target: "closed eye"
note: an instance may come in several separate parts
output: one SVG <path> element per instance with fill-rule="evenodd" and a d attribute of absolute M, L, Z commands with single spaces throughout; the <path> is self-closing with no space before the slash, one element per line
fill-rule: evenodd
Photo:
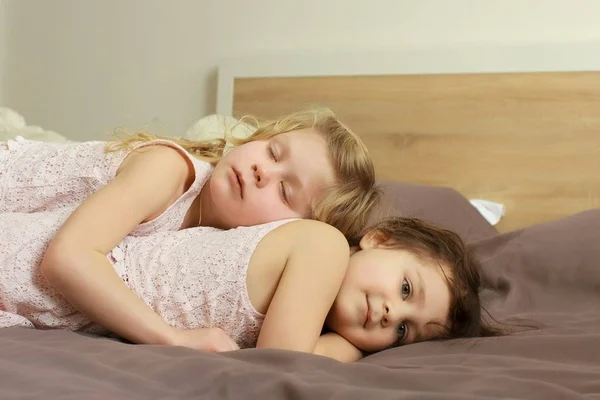
<path fill-rule="evenodd" d="M 268 149 L 269 154 L 272 160 L 276 162 L 278 161 L 277 157 L 274 150 L 272 146 L 269 146 Z"/>
<path fill-rule="evenodd" d="M 279 189 L 281 198 L 283 202 L 289 206 L 291 205 L 290 202 L 291 200 L 287 190 L 286 189 L 285 184 L 282 180 L 279 185 Z M 275 149 L 271 144 L 268 148 L 269 155 L 274 162 L 278 162 L 280 160 L 279 159 L 275 151 Z"/>
<path fill-rule="evenodd" d="M 289 197 L 285 189 L 284 182 L 280 182 L 280 192 L 282 199 L 285 203 L 289 205 Z"/>

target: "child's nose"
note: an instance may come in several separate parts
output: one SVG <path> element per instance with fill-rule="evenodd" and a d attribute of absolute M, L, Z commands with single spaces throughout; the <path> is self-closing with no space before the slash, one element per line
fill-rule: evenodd
<path fill-rule="evenodd" d="M 381 325 L 385 328 L 391 325 L 395 325 L 397 324 L 399 319 L 396 312 L 394 311 L 398 308 L 392 308 L 390 304 L 384 304 L 383 307 L 383 314 L 381 320 Z"/>
<path fill-rule="evenodd" d="M 389 310 L 389 306 L 385 304 L 384 303 L 382 311 L 381 324 L 383 328 L 386 328 L 391 323 L 390 319 Z"/>
<path fill-rule="evenodd" d="M 265 168 L 254 164 L 253 168 L 254 172 L 255 180 L 257 187 L 262 188 L 266 186 L 269 182 L 269 175 L 268 171 L 265 170 Z"/>

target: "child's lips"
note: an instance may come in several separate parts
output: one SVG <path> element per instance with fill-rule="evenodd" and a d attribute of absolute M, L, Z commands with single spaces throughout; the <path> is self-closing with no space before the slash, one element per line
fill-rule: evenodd
<path fill-rule="evenodd" d="M 370 306 L 368 301 L 368 297 L 367 296 L 365 297 L 366 303 L 366 309 L 365 314 L 364 323 L 363 327 L 366 328 L 371 319 L 371 311 Z"/>
<path fill-rule="evenodd" d="M 244 183 L 243 179 L 241 175 L 236 169 L 232 167 L 231 169 L 230 176 L 230 180 L 232 184 L 233 187 L 238 191 L 241 198 L 243 199 L 244 195 Z"/>

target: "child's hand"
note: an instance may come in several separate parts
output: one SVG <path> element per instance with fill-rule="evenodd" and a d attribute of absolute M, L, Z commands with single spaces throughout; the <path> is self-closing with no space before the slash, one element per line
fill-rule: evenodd
<path fill-rule="evenodd" d="M 204 351 L 213 352 L 219 352 L 239 350 L 239 347 L 231 337 L 220 328 L 200 328 L 193 330 L 177 330 L 172 345 L 188 347 Z"/>

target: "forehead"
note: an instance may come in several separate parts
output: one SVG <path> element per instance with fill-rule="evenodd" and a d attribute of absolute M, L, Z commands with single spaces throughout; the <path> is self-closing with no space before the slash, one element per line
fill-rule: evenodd
<path fill-rule="evenodd" d="M 313 128 L 291 131 L 277 135 L 272 139 L 275 143 L 281 146 L 283 151 L 288 155 L 295 173 L 299 175 L 310 175 L 318 178 L 316 184 L 322 184 L 333 181 L 335 176 L 333 165 L 326 142 L 322 135 Z"/>
<path fill-rule="evenodd" d="M 304 129 L 294 130 L 282 133 L 273 137 L 274 140 L 277 141 L 300 148 L 306 148 L 310 147 L 315 148 L 319 148 L 327 152 L 327 145 L 324 137 L 320 133 L 319 131 L 314 128 L 306 128 Z"/>

